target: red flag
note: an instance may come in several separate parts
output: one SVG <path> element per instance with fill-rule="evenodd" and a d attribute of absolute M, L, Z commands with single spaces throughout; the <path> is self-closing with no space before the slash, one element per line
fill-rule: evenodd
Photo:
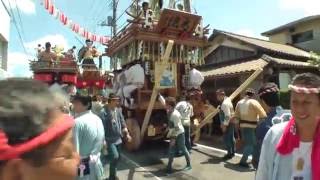
<path fill-rule="evenodd" d="M 67 18 L 63 12 L 61 12 L 60 14 L 60 18 L 61 24 L 62 22 L 65 26 L 67 22 Z"/>
<path fill-rule="evenodd" d="M 65 15 L 65 18 L 63 20 L 63 24 L 66 25 L 67 25 L 68 21 L 68 19 Z"/>
<path fill-rule="evenodd" d="M 92 33 L 91 32 L 87 32 L 87 39 L 91 39 L 89 40 L 93 41 L 92 38 Z"/>
<path fill-rule="evenodd" d="M 86 38 L 87 31 L 84 29 L 82 35 L 82 36 Z"/>
<path fill-rule="evenodd" d="M 50 0 L 44 0 L 44 5 L 46 10 L 47 9 L 48 11 L 50 4 Z"/>
<path fill-rule="evenodd" d="M 55 8 L 53 4 L 50 4 L 49 10 L 48 8 L 50 14 L 53 15 L 55 12 Z"/>
<path fill-rule="evenodd" d="M 72 32 L 73 31 L 77 33 L 79 33 L 79 28 L 81 27 L 77 24 L 73 24 L 72 28 Z"/>
<path fill-rule="evenodd" d="M 92 36 L 92 41 L 96 41 L 97 39 L 97 37 L 94 33 Z"/>
<path fill-rule="evenodd" d="M 109 40 L 109 37 L 105 36 L 103 36 L 103 39 L 102 44 L 107 44 Z"/>

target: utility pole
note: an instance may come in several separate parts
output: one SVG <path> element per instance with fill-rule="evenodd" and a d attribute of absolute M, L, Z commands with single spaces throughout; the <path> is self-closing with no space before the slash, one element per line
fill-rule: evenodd
<path fill-rule="evenodd" d="M 117 32 L 117 21 L 116 23 L 117 19 L 117 8 L 118 2 L 116 2 L 120 0 L 113 0 L 113 5 L 112 3 L 113 7 L 113 15 L 112 28 L 113 36 L 116 36 Z"/>

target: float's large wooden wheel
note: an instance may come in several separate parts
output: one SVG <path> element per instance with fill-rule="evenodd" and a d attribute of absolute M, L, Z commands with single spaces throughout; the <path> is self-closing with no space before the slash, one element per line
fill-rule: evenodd
<path fill-rule="evenodd" d="M 141 144 L 141 137 L 140 133 L 141 133 L 140 127 L 136 119 L 130 118 L 126 120 L 127 127 L 132 138 L 132 141 L 130 142 L 126 142 L 125 145 L 126 149 L 130 151 L 138 150 Z"/>

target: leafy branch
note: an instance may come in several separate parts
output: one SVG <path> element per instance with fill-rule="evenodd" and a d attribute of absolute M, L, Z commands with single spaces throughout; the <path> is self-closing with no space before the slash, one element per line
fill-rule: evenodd
<path fill-rule="evenodd" d="M 320 55 L 311 51 L 310 53 L 311 55 L 310 60 L 308 62 L 313 65 L 318 66 L 320 69 Z"/>

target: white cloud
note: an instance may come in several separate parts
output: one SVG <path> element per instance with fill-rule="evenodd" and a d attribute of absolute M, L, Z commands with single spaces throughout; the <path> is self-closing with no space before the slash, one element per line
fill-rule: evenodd
<path fill-rule="evenodd" d="M 22 13 L 29 14 L 36 14 L 36 9 L 34 0 L 8 0 L 6 1 L 10 1 L 11 6 L 13 9 L 17 7 L 18 8 L 19 8 Z"/>
<path fill-rule="evenodd" d="M 249 29 L 243 28 L 245 29 L 240 29 L 234 32 L 237 34 L 243 35 L 245 36 L 257 38 L 266 40 L 269 38 L 264 37 L 250 29 Z"/>
<path fill-rule="evenodd" d="M 320 1 L 318 0 L 279 0 L 280 9 L 281 8 L 285 10 L 298 10 L 303 12 L 306 16 L 309 15 L 313 15 L 320 14 Z"/>
<path fill-rule="evenodd" d="M 8 72 L 9 76 L 14 77 L 30 77 L 32 76 L 32 72 L 30 71 L 29 64 L 29 60 L 31 60 L 34 58 L 31 56 L 29 56 L 23 53 L 17 52 L 9 52 L 8 55 Z"/>
<path fill-rule="evenodd" d="M 46 42 L 50 42 L 53 48 L 56 45 L 64 47 L 64 48 L 66 51 L 69 47 L 68 42 L 64 37 L 63 35 L 59 34 L 54 34 L 52 35 L 48 35 L 35 40 L 30 42 L 25 43 L 26 48 L 31 52 L 35 52 L 35 48 L 37 48 L 38 44 L 41 44 L 42 47 L 44 47 Z"/>

